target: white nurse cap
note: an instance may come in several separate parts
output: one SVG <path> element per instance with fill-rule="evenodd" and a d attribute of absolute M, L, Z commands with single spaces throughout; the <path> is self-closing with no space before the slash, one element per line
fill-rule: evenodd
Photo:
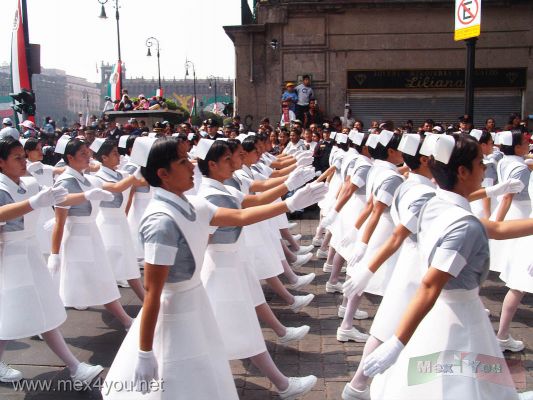
<path fill-rule="evenodd" d="M 352 140 L 355 145 L 359 146 L 362 144 L 364 137 L 364 133 L 362 132 L 357 131 Z"/>
<path fill-rule="evenodd" d="M 355 129 L 353 129 L 349 132 L 348 136 L 351 141 L 354 142 L 354 139 L 356 135 L 359 132 Z"/>
<path fill-rule="evenodd" d="M 248 136 L 247 134 L 242 133 L 240 134 L 235 138 L 238 140 L 242 143 Z"/>
<path fill-rule="evenodd" d="M 478 129 L 473 129 L 470 131 L 470 135 L 472 136 L 479 142 L 480 139 L 483 133 L 483 131 Z"/>
<path fill-rule="evenodd" d="M 499 144 L 507 146 L 512 146 L 513 140 L 513 133 L 510 131 L 504 131 L 499 133 Z"/>
<path fill-rule="evenodd" d="M 347 143 L 348 139 L 348 135 L 347 134 L 339 133 L 336 137 L 336 139 L 337 143 L 342 144 Z"/>
<path fill-rule="evenodd" d="M 366 141 L 367 146 L 372 148 L 375 149 L 379 141 L 379 135 L 375 134 L 371 134 L 368 136 L 367 143 Z"/>
<path fill-rule="evenodd" d="M 389 143 L 392 138 L 393 138 L 394 134 L 393 132 L 386 130 L 382 130 L 379 134 L 379 143 L 381 143 L 385 148 Z"/>
<path fill-rule="evenodd" d="M 206 139 L 200 139 L 200 141 L 199 141 L 195 152 L 195 156 L 200 159 L 204 160 L 211 147 L 214 143 L 215 142 L 214 140 Z"/>
<path fill-rule="evenodd" d="M 130 158 L 130 162 L 138 165 L 146 168 L 147 161 L 150 153 L 151 148 L 156 140 L 159 140 L 155 138 L 144 137 L 140 137 L 135 140 L 131 153 Z"/>
<path fill-rule="evenodd" d="M 55 147 L 55 153 L 62 154 L 64 154 L 66 147 L 66 146 L 68 143 L 72 138 L 68 135 L 62 135 L 58 140 Z"/>
<path fill-rule="evenodd" d="M 432 155 L 433 153 L 434 147 L 436 142 L 441 135 L 437 134 L 430 134 L 426 136 L 419 151 L 419 153 L 423 155 L 428 157 Z"/>
<path fill-rule="evenodd" d="M 330 139 L 334 140 L 337 134 L 337 132 L 333 131 L 331 132 L 330 133 Z"/>
<path fill-rule="evenodd" d="M 95 153 L 97 153 L 98 152 L 105 141 L 105 139 L 103 138 L 96 138 L 90 146 L 89 148 Z"/>
<path fill-rule="evenodd" d="M 19 141 L 22 145 L 24 149 L 24 147 L 28 139 L 26 138 L 21 138 L 23 137 L 19 138 Z"/>
<path fill-rule="evenodd" d="M 421 141 L 420 135 L 416 134 L 403 134 L 402 138 L 398 147 L 398 150 L 403 153 L 413 156 L 416 156 L 417 151 L 420 144 L 420 139 Z"/>
<path fill-rule="evenodd" d="M 194 139 L 195 132 L 194 134 L 194 132 L 190 132 L 187 137 L 188 140 L 190 141 Z"/>
<path fill-rule="evenodd" d="M 439 161 L 445 164 L 448 164 L 452 154 L 455 147 L 455 140 L 453 136 L 447 135 L 440 135 L 437 140 L 434 147 L 433 154 L 435 160 Z"/>
<path fill-rule="evenodd" d="M 120 135 L 118 146 L 120 148 L 126 148 L 126 144 L 129 137 L 128 135 L 122 135 L 121 137 Z"/>

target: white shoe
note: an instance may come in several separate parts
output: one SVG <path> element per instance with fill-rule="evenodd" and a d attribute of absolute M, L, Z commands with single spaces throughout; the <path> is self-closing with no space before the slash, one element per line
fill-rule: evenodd
<path fill-rule="evenodd" d="M 312 259 L 312 253 L 307 253 L 309 254 L 298 255 L 296 256 L 297 258 L 295 262 L 289 265 L 294 269 L 298 269 L 299 268 L 308 262 Z"/>
<path fill-rule="evenodd" d="M 333 265 L 326 262 L 325 262 L 323 266 L 323 272 L 330 272 L 332 271 Z M 341 273 L 345 273 L 346 271 L 346 266 L 343 266 L 341 269 Z"/>
<path fill-rule="evenodd" d="M 490 318 L 490 310 L 487 308 L 485 308 L 485 311 L 488 317 L 489 316 Z"/>
<path fill-rule="evenodd" d="M 123 288 L 129 288 L 130 286 L 128 282 L 126 281 L 128 280 L 120 280 L 118 281 L 117 282 L 117 286 Z"/>
<path fill-rule="evenodd" d="M 368 318 L 369 316 L 367 312 L 362 310 L 357 309 L 353 318 L 354 319 L 359 320 L 363 320 Z M 343 319 L 347 308 L 341 305 L 340 304 L 338 311 L 338 317 Z"/>
<path fill-rule="evenodd" d="M 88 385 L 99 375 L 104 371 L 103 367 L 99 365 L 93 365 L 81 362 L 78 367 L 75 373 L 71 375 L 71 379 L 75 382 L 81 382 Z"/>
<path fill-rule="evenodd" d="M 362 343 L 366 342 L 369 336 L 368 334 L 363 333 L 359 331 L 354 327 L 353 326 L 351 330 L 347 330 L 341 329 L 340 326 L 337 330 L 337 340 L 341 342 L 353 341 L 355 342 Z"/>
<path fill-rule="evenodd" d="M 279 393 L 279 397 L 284 400 L 295 400 L 299 398 L 303 395 L 311 391 L 317 382 L 317 378 L 313 375 L 302 377 L 289 377 L 289 385 L 287 389 Z"/>
<path fill-rule="evenodd" d="M 0 382 L 7 383 L 20 381 L 22 378 L 22 372 L 10 367 L 6 364 L 5 363 L 0 361 Z"/>
<path fill-rule="evenodd" d="M 295 234 L 297 235 L 292 235 L 294 241 L 298 241 L 301 240 L 302 236 L 301 234 Z"/>
<path fill-rule="evenodd" d="M 88 309 L 88 307 L 83 306 L 75 307 L 77 306 L 73 307 L 75 309 L 79 311 L 83 311 Z"/>
<path fill-rule="evenodd" d="M 304 338 L 308 333 L 310 329 L 309 325 L 304 325 L 300 327 L 287 327 L 286 330 L 286 334 L 283 336 L 278 338 L 278 342 L 282 344 L 286 344 L 292 341 L 298 341 Z"/>
<path fill-rule="evenodd" d="M 315 278 L 316 275 L 314 273 L 310 273 L 302 276 L 298 276 L 297 282 L 293 284 L 288 285 L 289 290 L 290 289 L 297 290 L 306 286 L 312 282 Z"/>
<path fill-rule="evenodd" d="M 298 226 L 298 223 L 294 222 L 290 222 L 288 226 L 288 229 L 292 229 Z"/>
<path fill-rule="evenodd" d="M 315 296 L 314 294 L 308 294 L 304 296 L 294 296 L 294 303 L 290 305 L 290 309 L 295 313 L 299 312 L 313 300 Z"/>
<path fill-rule="evenodd" d="M 324 251 L 319 248 L 316 252 L 316 258 L 319 259 L 327 259 L 328 255 L 328 251 Z"/>
<path fill-rule="evenodd" d="M 314 250 L 314 246 L 310 245 L 306 246 L 300 246 L 298 250 L 296 251 L 292 251 L 297 255 L 301 255 L 305 254 L 310 253 Z"/>
<path fill-rule="evenodd" d="M 312 244 L 313 246 L 318 247 L 322 246 L 323 242 L 323 238 L 317 238 L 315 236 L 312 240 Z"/>
<path fill-rule="evenodd" d="M 517 352 L 522 351 L 525 347 L 523 342 L 519 340 L 515 340 L 510 334 L 508 338 L 504 340 L 498 339 L 498 342 L 502 351 L 502 352 L 507 350 L 513 352 Z"/>
<path fill-rule="evenodd" d="M 341 396 L 343 400 L 370 400 L 370 390 L 368 385 L 363 392 L 356 389 L 353 388 L 350 384 L 351 383 L 347 383 L 344 388 Z"/>
<path fill-rule="evenodd" d="M 326 286 L 325 287 L 326 293 L 333 293 L 337 292 L 339 293 L 343 293 L 343 284 L 342 282 L 338 282 L 334 284 L 330 283 L 331 282 L 326 282 Z"/>

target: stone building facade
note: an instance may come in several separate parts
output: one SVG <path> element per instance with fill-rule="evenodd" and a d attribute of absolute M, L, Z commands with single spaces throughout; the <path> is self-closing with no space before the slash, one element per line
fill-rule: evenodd
<path fill-rule="evenodd" d="M 346 103 L 350 104 L 353 116 L 364 121 L 390 119 L 399 124 L 412 117 L 416 124 L 430 117 L 442 122 L 455 122 L 464 112 L 464 70 L 466 62 L 466 43 L 453 41 L 454 17 L 454 0 L 261 0 L 256 3 L 254 20 L 242 25 L 225 27 L 226 34 L 234 41 L 236 56 L 236 111 L 254 125 L 265 115 L 276 121 L 280 114 L 280 96 L 285 82 L 299 80 L 304 73 L 312 76 L 312 85 L 321 108 L 329 116 L 342 115 Z M 476 104 L 474 113 L 476 124 L 482 124 L 485 118 L 495 116 L 499 126 L 505 125 L 509 112 L 533 113 L 533 0 L 483 0 L 481 34 L 477 42 L 476 61 Z"/>

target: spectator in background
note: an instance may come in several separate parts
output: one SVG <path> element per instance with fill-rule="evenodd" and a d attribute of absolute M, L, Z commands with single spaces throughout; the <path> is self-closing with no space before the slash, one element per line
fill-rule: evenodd
<path fill-rule="evenodd" d="M 26 120 L 19 124 L 19 127 L 20 125 L 22 130 L 21 135 L 23 138 L 36 137 L 37 137 L 37 132 L 35 128 L 35 126 L 33 122 L 29 120 Z"/>
<path fill-rule="evenodd" d="M 304 143 L 307 150 L 312 150 L 310 151 L 314 152 L 318 140 L 316 141 L 313 140 L 313 135 L 312 130 L 308 128 L 304 130 L 303 137 Z M 318 134 L 317 137 L 318 139 Z"/>
<path fill-rule="evenodd" d="M 112 97 L 107 96 L 106 95 L 104 99 L 105 101 L 104 106 L 102 112 L 102 114 L 106 112 L 107 111 L 113 111 L 114 109 L 114 103 L 111 98 Z"/>
<path fill-rule="evenodd" d="M 488 118 L 485 122 L 485 130 L 490 133 L 493 133 L 497 131 L 495 118 L 490 117 L 492 118 Z"/>
<path fill-rule="evenodd" d="M 120 137 L 125 133 L 117 127 L 116 121 L 112 120 L 107 125 L 106 135 L 108 138 L 112 138 L 114 140 L 118 141 Z"/>
<path fill-rule="evenodd" d="M 316 99 L 311 99 L 308 106 L 308 110 L 304 113 L 303 124 L 304 128 L 309 128 L 313 124 L 318 125 L 322 125 L 324 121 L 323 115 L 319 109 Z"/>
<path fill-rule="evenodd" d="M 239 115 L 235 115 L 232 120 L 233 124 L 234 124 L 238 131 L 243 130 L 244 128 L 243 124 L 241 122 L 241 118 Z"/>
<path fill-rule="evenodd" d="M 337 132 L 341 132 L 342 130 L 342 123 L 340 117 L 336 116 L 334 117 L 333 118 L 331 124 L 332 131 Z"/>
<path fill-rule="evenodd" d="M 129 111 L 133 110 L 133 104 L 128 95 L 126 94 L 124 94 L 121 101 L 120 101 L 118 109 L 120 110 L 118 111 Z"/>
<path fill-rule="evenodd" d="M 356 119 L 354 122 L 354 129 L 360 132 L 363 132 L 364 128 L 364 123 L 360 120 Z"/>
<path fill-rule="evenodd" d="M 302 83 L 295 88 L 298 98 L 295 110 L 296 118 L 303 121 L 304 119 L 304 114 L 309 110 L 310 106 L 310 100 L 314 98 L 314 94 L 313 90 L 310 85 L 311 84 L 310 75 L 304 75 Z"/>
<path fill-rule="evenodd" d="M 295 114 L 290 108 L 289 102 L 283 100 L 282 105 L 282 111 L 280 123 L 280 127 L 288 127 L 292 121 L 296 119 L 296 115 Z"/>
<path fill-rule="evenodd" d="M 47 116 L 46 118 L 45 116 L 45 123 L 42 130 L 48 136 L 54 135 L 55 131 L 55 126 L 54 121 L 50 118 L 52 117 Z"/>
<path fill-rule="evenodd" d="M 142 121 L 139 121 L 139 128 L 141 131 L 141 136 L 143 133 L 147 133 L 149 132 L 149 128 L 146 126 L 146 122 L 144 120 L 140 120 Z"/>
<path fill-rule="evenodd" d="M 151 97 L 151 98 L 149 102 L 149 109 L 153 109 L 150 107 L 154 107 L 152 106 L 158 105 L 158 101 L 156 96 L 155 96 Z"/>
<path fill-rule="evenodd" d="M 274 155 L 278 155 L 281 153 L 279 145 L 278 135 L 278 131 L 272 131 L 269 136 L 270 143 L 271 145 L 271 149 L 269 153 Z"/>
<path fill-rule="evenodd" d="M 513 130 L 524 132 L 522 133 L 527 132 L 527 128 L 522 124 L 522 120 L 520 114 L 518 113 L 513 113 L 509 116 L 508 123 L 505 129 L 506 130 L 515 131 Z"/>
<path fill-rule="evenodd" d="M 140 94 L 139 97 L 139 105 L 137 109 L 140 110 L 148 110 L 150 105 L 150 103 L 143 94 Z"/>
<path fill-rule="evenodd" d="M 298 95 L 295 90 L 295 84 L 292 82 L 288 82 L 286 85 L 286 91 L 284 91 L 281 97 L 282 104 L 287 103 L 289 107 L 289 109 L 294 113 L 296 109 L 296 105 L 298 101 Z"/>
<path fill-rule="evenodd" d="M 142 135 L 142 132 L 139 126 L 139 125 L 138 121 L 134 118 L 130 118 L 128 121 L 128 124 L 130 124 L 132 128 L 130 135 L 135 135 L 139 136 Z"/>
<path fill-rule="evenodd" d="M 289 142 L 289 133 L 287 129 L 285 128 L 280 128 L 279 134 L 278 136 L 279 142 L 279 146 L 278 144 L 280 154 L 285 152 L 284 151 Z"/>
<path fill-rule="evenodd" d="M 431 119 L 426 119 L 423 124 L 422 127 L 422 133 L 424 133 L 426 135 L 432 132 L 435 125 L 435 122 Z"/>
<path fill-rule="evenodd" d="M 329 157 L 333 146 L 333 142 L 330 137 L 331 129 L 328 123 L 324 123 L 322 131 L 322 139 L 315 148 L 314 159 L 313 165 L 318 171 L 325 172 L 329 167 Z"/>
<path fill-rule="evenodd" d="M 406 134 L 407 133 L 413 133 L 413 121 L 409 119 L 408 119 L 404 125 L 403 128 Z"/>
<path fill-rule="evenodd" d="M 2 128 L 0 131 L 0 139 L 3 139 L 10 136 L 17 140 L 20 138 L 20 133 L 17 129 L 13 127 L 13 123 L 10 118 L 5 118 L 3 119 L 2 124 Z"/>
<path fill-rule="evenodd" d="M 350 104 L 346 103 L 345 106 L 344 116 L 339 119 L 341 119 L 342 127 L 352 129 L 354 125 L 355 121 L 352 117 L 352 113 L 350 108 Z"/>
<path fill-rule="evenodd" d="M 292 154 L 297 151 L 300 150 L 306 150 L 306 146 L 304 141 L 301 138 L 300 134 L 300 130 L 296 128 L 292 128 L 290 131 L 289 136 L 289 142 L 286 146 L 283 152 L 285 154 Z"/>

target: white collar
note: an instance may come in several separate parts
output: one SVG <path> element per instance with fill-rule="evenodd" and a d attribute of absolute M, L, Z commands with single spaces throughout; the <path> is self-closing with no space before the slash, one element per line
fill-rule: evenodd
<path fill-rule="evenodd" d="M 522 164 L 525 164 L 525 161 L 523 157 L 515 155 L 506 155 L 503 157 L 509 161 L 513 161 L 518 162 Z"/>
<path fill-rule="evenodd" d="M 81 173 L 77 171 L 71 167 L 67 165 L 65 168 L 65 169 L 64 173 L 68 174 L 74 177 L 80 181 L 82 182 L 86 182 L 86 180 L 82 173 Z"/>
<path fill-rule="evenodd" d="M 422 175 L 416 173 L 410 170 L 409 175 L 407 180 L 422 184 L 428 186 L 432 188 L 436 188 L 437 186 L 433 181 Z"/>
<path fill-rule="evenodd" d="M 436 191 L 436 196 L 444 200 L 452 203 L 470 212 L 471 212 L 471 209 L 470 204 L 466 198 L 454 192 L 449 191 L 438 188 Z"/>
<path fill-rule="evenodd" d="M 101 170 L 111 176 L 117 179 L 121 178 L 120 177 L 119 173 L 116 171 L 110 168 L 106 167 L 102 164 L 100 167 Z"/>
<path fill-rule="evenodd" d="M 180 196 L 177 195 L 160 187 L 154 187 L 154 194 L 164 198 L 176 204 L 188 212 L 192 212 L 193 208 L 184 195 Z"/>
<path fill-rule="evenodd" d="M 211 178 L 208 178 L 204 176 L 202 178 L 202 185 L 205 185 L 217 189 L 226 193 L 229 193 L 224 184 L 218 181 Z"/>
<path fill-rule="evenodd" d="M 0 173 L 0 182 L 4 184 L 8 187 L 11 195 L 12 193 L 10 192 L 15 192 L 19 193 L 20 188 L 21 189 L 25 192 L 26 188 L 22 180 L 20 180 L 20 184 L 18 185 L 10 178 L 6 175 L 2 173 Z"/>
<path fill-rule="evenodd" d="M 388 169 L 395 171 L 397 171 L 397 166 L 392 163 L 388 161 L 382 160 L 375 160 L 374 162 L 374 166 L 379 167 L 377 166 Z"/>

